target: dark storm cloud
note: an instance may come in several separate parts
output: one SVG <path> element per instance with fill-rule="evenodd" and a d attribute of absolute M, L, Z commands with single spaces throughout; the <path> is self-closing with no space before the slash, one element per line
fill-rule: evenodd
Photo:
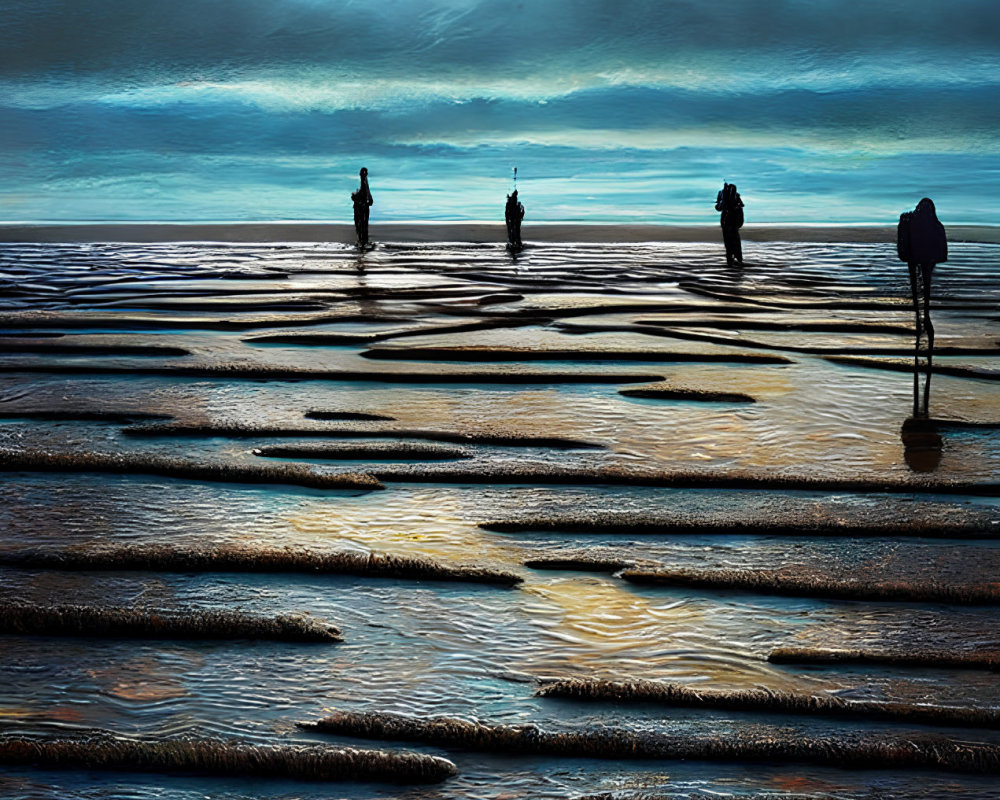
<path fill-rule="evenodd" d="M 996 53 L 1000 5 L 992 0 L 925 1 L 860 3 L 789 0 L 666 2 L 659 0 L 555 0 L 551 2 L 428 2 L 413 0 L 354 1 L 284 0 L 23 0 L 4 3 L 0 42 L 0 74 L 16 79 L 100 74 L 114 80 L 174 80 L 238 75 L 260 69 L 321 65 L 376 76 L 447 73 L 468 70 L 524 76 L 538 71 L 641 68 L 662 64 L 696 67 L 701 60 L 731 57 L 733 72 L 746 67 L 739 60 L 791 59 L 795 69 L 822 68 L 826 59 L 908 52 L 911 58 L 937 60 L 945 53 L 968 59 Z"/>

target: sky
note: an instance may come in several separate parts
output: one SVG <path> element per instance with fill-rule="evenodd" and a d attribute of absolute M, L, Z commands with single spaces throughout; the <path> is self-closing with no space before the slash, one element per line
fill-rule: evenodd
<path fill-rule="evenodd" d="M 373 197 L 372 220 L 500 220 L 515 165 L 527 220 L 674 223 L 715 223 L 714 198 L 723 181 L 737 182 L 749 223 L 890 223 L 925 195 L 934 198 L 942 222 L 1000 223 L 1000 4 L 994 0 L 839 2 L 825 0 L 212 0 L 0 0 L 0 220 L 349 220 L 359 167 L 368 167 Z"/>

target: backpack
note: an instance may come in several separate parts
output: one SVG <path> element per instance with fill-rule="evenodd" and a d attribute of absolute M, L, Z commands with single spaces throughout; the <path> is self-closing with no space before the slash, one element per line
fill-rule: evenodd
<path fill-rule="evenodd" d="M 908 263 L 911 261 L 911 246 L 910 229 L 912 212 L 904 212 L 900 216 L 897 228 L 897 253 L 899 260 Z"/>

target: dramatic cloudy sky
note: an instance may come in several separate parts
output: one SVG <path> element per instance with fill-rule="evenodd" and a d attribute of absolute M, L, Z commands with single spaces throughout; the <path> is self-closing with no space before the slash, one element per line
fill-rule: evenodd
<path fill-rule="evenodd" d="M 997 222 L 1000 206 L 1000 2 L 987 0 L 503 0 L 0 0 L 0 219 L 350 219 L 349 195 L 361 164 L 370 169 L 375 219 L 493 219 L 500 215 L 514 164 L 529 219 L 676 222 L 712 222 L 714 196 L 723 179 L 738 182 L 751 222 L 889 221 L 925 194 L 934 198 L 944 222 Z"/>

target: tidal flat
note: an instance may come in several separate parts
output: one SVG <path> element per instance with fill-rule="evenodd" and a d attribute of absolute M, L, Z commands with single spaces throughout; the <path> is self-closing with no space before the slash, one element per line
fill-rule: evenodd
<path fill-rule="evenodd" d="M 913 425 L 913 318 L 906 267 L 879 237 L 814 242 L 803 233 L 747 239 L 744 268 L 727 268 L 720 241 L 532 242 L 516 255 L 493 243 L 380 242 L 371 252 L 329 242 L 0 243 L 0 664 L 0 796 L 119 800 L 451 798 L 995 798 L 1000 748 L 996 577 L 1000 572 L 1000 244 L 955 241 L 935 274 L 933 312 L 937 336 L 927 424 Z M 337 630 L 341 642 L 274 640 L 266 624 L 289 619 L 309 629 Z M 554 697 L 553 681 L 578 689 Z"/>

